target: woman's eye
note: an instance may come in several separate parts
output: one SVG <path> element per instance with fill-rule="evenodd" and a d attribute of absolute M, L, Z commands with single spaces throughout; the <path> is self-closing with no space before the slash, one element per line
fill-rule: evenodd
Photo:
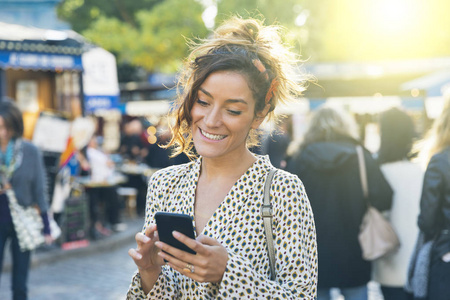
<path fill-rule="evenodd" d="M 208 105 L 208 103 L 200 99 L 197 99 L 197 103 L 202 106 L 204 106 Z"/>
<path fill-rule="evenodd" d="M 233 115 L 237 115 L 236 116 L 241 114 L 243 112 L 239 111 L 233 110 L 228 110 L 229 113 Z"/>

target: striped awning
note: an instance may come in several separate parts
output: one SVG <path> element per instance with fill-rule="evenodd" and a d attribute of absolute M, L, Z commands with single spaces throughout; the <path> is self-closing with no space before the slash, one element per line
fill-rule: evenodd
<path fill-rule="evenodd" d="M 82 70 L 81 56 L 85 49 L 88 45 L 81 36 L 72 31 L 59 31 L 29 27 L 13 24 L 4 23 L 0 22 L 0 68 L 24 69 L 57 71 L 68 70 Z"/>

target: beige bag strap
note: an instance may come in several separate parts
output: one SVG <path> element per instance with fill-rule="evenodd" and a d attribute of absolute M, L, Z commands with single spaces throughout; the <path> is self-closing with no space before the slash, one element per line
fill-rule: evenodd
<path fill-rule="evenodd" d="M 362 146 L 358 145 L 357 147 L 356 145 L 356 150 L 358 158 L 360 177 L 361 183 L 364 196 L 367 200 L 369 195 L 368 188 L 367 175 L 365 162 L 363 150 Z"/>
<path fill-rule="evenodd" d="M 270 201 L 270 188 L 273 177 L 277 170 L 275 169 L 271 169 L 268 174 L 265 182 L 264 191 L 264 197 L 263 206 L 261 212 L 263 218 L 265 235 L 266 237 L 266 242 L 268 247 L 268 251 L 270 268 L 270 275 L 271 280 L 275 280 L 275 254 L 273 237 L 272 224 L 273 214 L 272 205 Z"/>

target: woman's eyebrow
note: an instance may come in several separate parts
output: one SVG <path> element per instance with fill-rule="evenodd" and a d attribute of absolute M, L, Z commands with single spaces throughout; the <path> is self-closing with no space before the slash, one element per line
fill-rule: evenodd
<path fill-rule="evenodd" d="M 246 101 L 242 99 L 227 99 L 226 102 L 229 103 L 241 103 L 247 105 L 248 105 L 247 101 Z"/>
<path fill-rule="evenodd" d="M 214 98 L 211 94 L 202 88 L 200 86 L 199 90 L 201 91 L 209 97 L 212 98 Z"/>
<path fill-rule="evenodd" d="M 227 99 L 226 102 L 231 103 L 240 103 L 248 105 L 247 101 L 246 101 L 242 99 Z M 211 98 L 214 98 L 209 92 L 200 87 L 199 90 L 206 95 Z"/>

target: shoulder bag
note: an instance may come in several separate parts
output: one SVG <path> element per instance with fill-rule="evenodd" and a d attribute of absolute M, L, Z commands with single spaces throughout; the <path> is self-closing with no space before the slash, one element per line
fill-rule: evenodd
<path fill-rule="evenodd" d="M 42 233 L 43 227 L 43 222 L 41 217 L 38 211 L 34 206 L 24 207 L 20 205 L 17 201 L 14 191 L 11 188 L 6 190 L 11 215 L 18 240 L 21 251 L 26 251 L 33 250 L 39 246 L 44 243 L 45 239 Z"/>
<path fill-rule="evenodd" d="M 275 280 L 276 275 L 275 266 L 275 253 L 273 237 L 272 224 L 273 215 L 272 217 L 273 210 L 272 209 L 272 205 L 270 201 L 270 188 L 273 177 L 277 170 L 275 169 L 271 169 L 268 174 L 265 182 L 264 191 L 264 195 L 263 206 L 261 212 L 263 219 L 264 224 L 264 228 L 268 250 L 269 261 L 270 269 L 270 278 L 272 281 Z"/>
<path fill-rule="evenodd" d="M 358 145 L 356 148 L 357 152 L 360 174 L 361 183 L 365 200 L 367 203 L 367 210 L 363 218 L 358 237 L 362 252 L 363 259 L 370 261 L 377 259 L 389 253 L 396 251 L 400 246 L 399 240 L 389 221 L 385 219 L 383 215 L 374 207 L 370 203 L 368 196 L 369 195 L 364 155 L 362 147 Z"/>

